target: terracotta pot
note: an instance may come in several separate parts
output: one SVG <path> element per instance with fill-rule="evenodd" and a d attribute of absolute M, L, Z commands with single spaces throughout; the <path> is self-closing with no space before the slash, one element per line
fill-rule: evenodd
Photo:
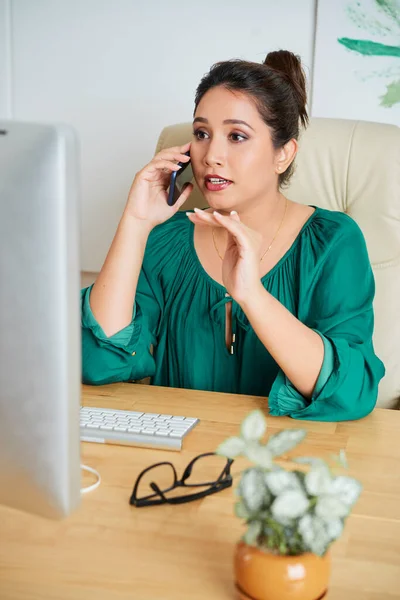
<path fill-rule="evenodd" d="M 298 556 L 281 556 L 259 550 L 240 541 L 236 548 L 234 566 L 236 585 L 240 600 L 318 600 L 324 598 L 327 591 L 330 572 L 330 558 L 328 552 L 323 558 L 308 552 Z"/>

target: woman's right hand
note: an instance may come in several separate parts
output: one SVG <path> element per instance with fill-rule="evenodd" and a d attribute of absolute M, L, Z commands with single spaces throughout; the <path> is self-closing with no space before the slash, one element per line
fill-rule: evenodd
<path fill-rule="evenodd" d="M 167 191 L 169 185 L 171 173 L 179 170 L 177 162 L 187 162 L 191 159 L 184 154 L 190 149 L 191 141 L 184 145 L 165 149 L 160 152 L 142 169 L 136 174 L 130 190 L 124 214 L 129 215 L 150 229 L 166 221 L 174 215 L 187 199 L 193 188 L 193 184 L 188 184 L 182 192 L 174 206 L 168 206 L 167 201 L 168 196 Z"/>

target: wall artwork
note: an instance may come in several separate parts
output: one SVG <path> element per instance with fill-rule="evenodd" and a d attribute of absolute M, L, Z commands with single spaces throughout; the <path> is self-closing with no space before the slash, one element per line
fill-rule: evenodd
<path fill-rule="evenodd" d="M 396 124 L 400 126 L 400 0 L 318 0 L 313 84 L 312 89 L 312 115 L 339 118 L 358 119 Z"/>

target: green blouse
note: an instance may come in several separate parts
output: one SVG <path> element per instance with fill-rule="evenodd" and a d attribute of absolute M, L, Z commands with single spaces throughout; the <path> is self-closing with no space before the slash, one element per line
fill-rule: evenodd
<path fill-rule="evenodd" d="M 376 403 L 378 384 L 385 372 L 383 364 L 375 354 L 372 343 L 374 282 L 364 238 L 357 224 L 345 214 L 316 208 L 285 255 L 261 280 L 265 288 L 302 322 L 317 332 L 323 339 L 325 351 L 323 365 L 312 398 L 307 400 L 294 387 L 257 337 L 242 309 L 227 293 L 225 288 L 209 276 L 202 266 L 195 251 L 193 236 L 194 226 L 182 211 L 168 221 L 156 227 L 150 234 L 139 279 L 131 325 L 108 338 L 93 316 L 89 302 L 91 287 L 82 290 L 82 350 L 83 382 L 96 385 L 120 381 L 134 381 L 150 376 L 152 385 L 264 396 L 269 396 L 269 410 L 272 415 L 289 415 L 298 419 L 335 421 L 361 418 L 370 412 Z M 235 342 L 231 351 L 227 350 L 225 338 L 225 304 L 232 300 L 232 329 L 235 334 Z"/>

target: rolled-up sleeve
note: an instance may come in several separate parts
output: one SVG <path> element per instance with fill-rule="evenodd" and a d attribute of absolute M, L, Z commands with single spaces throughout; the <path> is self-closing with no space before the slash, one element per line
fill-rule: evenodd
<path fill-rule="evenodd" d="M 148 277 L 143 267 L 139 277 L 136 295 L 136 300 L 132 310 L 132 320 L 126 327 L 108 338 L 95 318 L 90 306 L 90 295 L 92 286 L 81 290 L 82 368 L 82 382 L 93 385 L 101 385 L 121 381 L 134 381 L 153 376 L 155 371 L 155 363 L 151 351 L 151 346 L 157 345 L 157 333 L 163 309 L 163 299 L 160 287 Z"/>
<path fill-rule="evenodd" d="M 304 302 L 307 312 L 299 316 L 300 320 L 321 335 L 324 342 L 324 361 L 312 397 L 304 398 L 280 369 L 271 389 L 269 396 L 269 408 L 272 415 L 288 415 L 297 419 L 328 421 L 354 420 L 365 416 L 372 411 L 376 403 L 379 383 L 385 372 L 384 365 L 375 353 L 372 340 L 374 323 L 373 306 L 375 286 L 364 238 L 355 222 L 335 243 L 315 275 L 307 292 L 310 302 Z"/>

